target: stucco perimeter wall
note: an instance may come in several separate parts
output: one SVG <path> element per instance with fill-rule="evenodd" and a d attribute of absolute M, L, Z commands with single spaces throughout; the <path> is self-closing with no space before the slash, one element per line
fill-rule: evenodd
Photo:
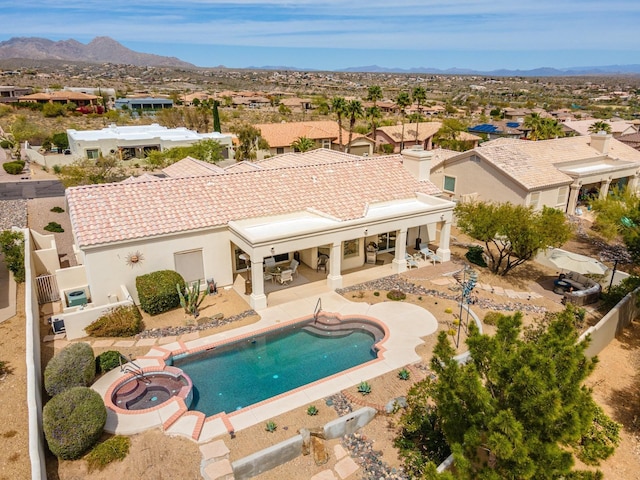
<path fill-rule="evenodd" d="M 303 436 L 299 433 L 298 435 L 239 460 L 233 462 L 232 466 L 235 480 L 243 480 L 251 478 L 272 469 L 289 461 L 302 454 Z M 375 409 L 368 407 L 364 407 L 356 411 L 325 424 L 323 431 L 325 439 L 329 440 L 353 433 L 369 423 L 376 415 Z"/>
<path fill-rule="evenodd" d="M 590 337 L 590 343 L 584 354 L 588 357 L 592 357 L 598 354 L 625 328 L 636 318 L 640 315 L 640 309 L 637 304 L 640 288 L 626 296 L 594 326 L 590 328 L 582 334 L 579 340 L 582 341 L 588 334 Z"/>
<path fill-rule="evenodd" d="M 35 285 L 35 277 L 32 240 L 29 232 L 26 228 L 23 232 L 25 240 L 25 299 L 26 345 L 27 389 L 28 422 L 29 438 L 29 454 L 31 466 L 31 480 L 46 480 L 45 448 L 42 424 L 42 408 L 41 367 L 39 307 Z"/>

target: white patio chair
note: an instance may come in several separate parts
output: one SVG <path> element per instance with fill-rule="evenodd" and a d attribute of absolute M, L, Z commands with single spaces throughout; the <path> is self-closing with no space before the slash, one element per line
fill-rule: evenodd
<path fill-rule="evenodd" d="M 278 278 L 279 282 L 283 285 L 293 281 L 293 274 L 292 270 L 288 269 L 281 271 L 279 278 L 278 276 Z"/>
<path fill-rule="evenodd" d="M 265 267 L 267 271 L 269 271 L 276 267 L 275 257 L 266 257 L 264 260 Z"/>
<path fill-rule="evenodd" d="M 420 243 L 419 246 L 419 251 L 425 260 L 427 260 L 434 252 L 430 250 L 427 243 Z"/>
<path fill-rule="evenodd" d="M 412 256 L 408 254 L 406 254 L 405 257 L 407 263 L 407 267 L 410 269 L 413 268 L 417 268 L 419 267 L 418 264 Z"/>
<path fill-rule="evenodd" d="M 292 275 L 295 276 L 297 273 L 297 269 L 299 265 L 299 263 L 297 260 L 293 259 L 291 262 L 289 267 L 292 271 Z"/>

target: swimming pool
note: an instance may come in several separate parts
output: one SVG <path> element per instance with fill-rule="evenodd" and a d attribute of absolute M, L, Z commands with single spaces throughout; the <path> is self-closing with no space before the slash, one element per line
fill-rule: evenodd
<path fill-rule="evenodd" d="M 189 408 L 211 416 L 223 412 L 230 413 L 376 359 L 377 353 L 376 343 L 384 338 L 384 329 L 371 319 L 327 317 L 321 316 L 316 322 L 312 317 L 281 328 L 229 341 L 199 353 L 175 356 L 172 364 L 184 371 L 193 381 L 193 399 Z"/>

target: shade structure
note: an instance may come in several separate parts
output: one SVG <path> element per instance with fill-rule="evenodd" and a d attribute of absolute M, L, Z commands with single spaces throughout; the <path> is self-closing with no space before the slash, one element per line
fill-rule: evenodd
<path fill-rule="evenodd" d="M 589 257 L 571 252 L 560 250 L 556 250 L 549 256 L 549 261 L 558 268 L 582 274 L 591 274 L 604 275 L 608 269 L 608 267 L 599 261 Z"/>

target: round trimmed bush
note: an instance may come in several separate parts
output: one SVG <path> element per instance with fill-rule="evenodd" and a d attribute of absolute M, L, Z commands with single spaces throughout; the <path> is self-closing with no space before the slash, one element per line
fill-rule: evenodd
<path fill-rule="evenodd" d="M 65 391 L 54 397 L 43 407 L 43 430 L 50 450 L 58 458 L 68 460 L 78 459 L 100 439 L 107 419 L 107 411 L 100 394 L 86 387 L 75 387 Z"/>
<path fill-rule="evenodd" d="M 12 175 L 17 175 L 21 174 L 23 170 L 25 165 L 24 162 L 16 161 L 12 162 L 4 163 L 3 166 L 4 170 L 8 173 Z"/>
<path fill-rule="evenodd" d="M 99 373 L 105 373 L 111 370 L 120 365 L 120 361 L 121 355 L 119 351 L 110 350 L 100 354 L 96 358 L 96 371 Z"/>
<path fill-rule="evenodd" d="M 90 385 L 95 377 L 95 359 L 92 347 L 87 343 L 74 343 L 64 348 L 49 361 L 45 369 L 44 376 L 45 389 L 49 395 L 54 396 L 59 394 L 73 387 Z"/>
<path fill-rule="evenodd" d="M 140 303 L 140 308 L 145 312 L 151 315 L 156 315 L 171 310 L 180 306 L 180 300 L 176 286 L 177 284 L 182 291 L 185 284 L 184 280 L 180 274 L 172 270 L 161 270 L 136 277 L 136 287 Z"/>
<path fill-rule="evenodd" d="M 387 298 L 394 301 L 401 301 L 406 299 L 406 294 L 403 292 L 399 290 L 392 290 L 387 293 Z"/>

